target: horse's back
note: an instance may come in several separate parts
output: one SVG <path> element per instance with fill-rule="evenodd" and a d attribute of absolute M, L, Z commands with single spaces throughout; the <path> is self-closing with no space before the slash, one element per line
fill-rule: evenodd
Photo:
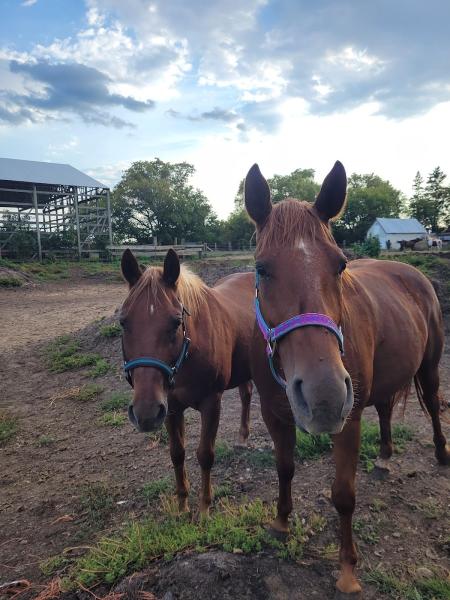
<path fill-rule="evenodd" d="M 349 311 L 354 313 L 354 325 L 351 329 L 350 335 L 354 337 L 356 345 L 363 345 L 365 339 L 371 339 L 373 347 L 373 395 L 393 393 L 408 384 L 428 355 L 439 361 L 443 343 L 442 317 L 438 299 L 431 283 L 422 273 L 412 266 L 399 262 L 367 259 L 349 262 L 349 270 L 351 278 L 355 284 L 355 293 L 349 298 Z M 366 305 L 364 328 L 358 323 L 359 315 L 363 315 L 362 302 Z"/>

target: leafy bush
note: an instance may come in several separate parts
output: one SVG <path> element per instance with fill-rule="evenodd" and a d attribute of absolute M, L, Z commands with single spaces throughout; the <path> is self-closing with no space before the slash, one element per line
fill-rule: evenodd
<path fill-rule="evenodd" d="M 353 244 L 352 249 L 354 253 L 358 258 L 363 257 L 371 257 L 375 258 L 379 257 L 381 249 L 380 242 L 378 237 L 369 237 L 361 243 Z"/>

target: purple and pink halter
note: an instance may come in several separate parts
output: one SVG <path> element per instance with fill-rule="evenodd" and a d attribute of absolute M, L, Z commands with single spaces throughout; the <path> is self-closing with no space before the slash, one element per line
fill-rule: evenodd
<path fill-rule="evenodd" d="M 256 271 L 255 288 L 256 286 L 255 305 L 256 319 L 260 330 L 267 344 L 266 351 L 268 358 L 271 371 L 275 379 L 282 387 L 287 388 L 287 383 L 276 371 L 273 361 L 277 341 L 293 330 L 300 328 L 313 326 L 326 328 L 334 334 L 338 342 L 340 351 L 343 356 L 344 352 L 344 340 L 342 330 L 331 318 L 326 315 L 318 313 L 306 313 L 295 316 L 285 321 L 273 328 L 268 326 L 262 314 L 259 301 L 259 275 Z"/>

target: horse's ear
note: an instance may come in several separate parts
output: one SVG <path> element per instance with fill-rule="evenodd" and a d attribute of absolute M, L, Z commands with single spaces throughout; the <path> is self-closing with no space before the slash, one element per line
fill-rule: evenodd
<path fill-rule="evenodd" d="M 130 288 L 134 286 L 141 276 L 142 272 L 140 267 L 135 257 L 130 249 L 126 249 L 122 255 L 121 264 L 121 270 L 124 277 L 129 284 Z"/>
<path fill-rule="evenodd" d="M 257 164 L 254 164 L 249 171 L 245 179 L 244 189 L 246 210 L 251 218 L 256 224 L 258 228 L 262 228 L 264 225 L 272 209 L 269 187 Z"/>
<path fill-rule="evenodd" d="M 326 222 L 338 216 L 342 210 L 345 204 L 347 185 L 346 173 L 344 167 L 340 161 L 336 161 L 332 169 L 325 178 L 316 199 L 314 206 L 321 219 Z"/>
<path fill-rule="evenodd" d="M 163 278 L 166 284 L 172 287 L 175 286 L 180 274 L 180 263 L 179 258 L 177 254 L 173 249 L 169 249 L 166 256 L 164 261 L 163 274 Z"/>

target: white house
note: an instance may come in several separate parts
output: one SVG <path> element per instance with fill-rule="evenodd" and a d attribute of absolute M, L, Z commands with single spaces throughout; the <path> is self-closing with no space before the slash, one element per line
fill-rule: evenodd
<path fill-rule="evenodd" d="M 404 219 L 402 218 L 376 218 L 375 222 L 371 226 L 368 231 L 366 237 L 378 237 L 382 249 L 387 249 L 386 242 L 389 240 L 391 244 L 390 246 L 392 250 L 398 250 L 401 246 L 397 243 L 401 240 L 412 240 L 416 238 L 426 238 L 427 232 L 425 228 L 417 219 L 413 218 Z"/>

